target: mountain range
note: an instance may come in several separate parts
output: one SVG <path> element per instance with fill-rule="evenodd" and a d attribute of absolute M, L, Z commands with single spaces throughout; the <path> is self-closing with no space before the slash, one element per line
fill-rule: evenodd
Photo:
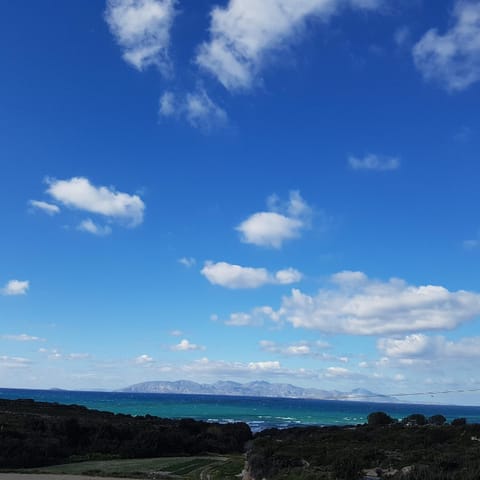
<path fill-rule="evenodd" d="M 335 390 L 330 391 L 314 388 L 305 388 L 283 383 L 271 383 L 264 381 L 255 381 L 247 383 L 240 383 L 232 381 L 219 381 L 213 384 L 202 384 L 192 381 L 181 380 L 177 381 L 152 381 L 135 384 L 120 390 L 123 392 L 146 393 L 214 395 L 257 397 L 306 398 L 313 399 L 359 401 L 394 403 L 400 401 L 394 397 L 375 393 L 365 389 L 357 388 L 347 392 L 343 392 Z"/>

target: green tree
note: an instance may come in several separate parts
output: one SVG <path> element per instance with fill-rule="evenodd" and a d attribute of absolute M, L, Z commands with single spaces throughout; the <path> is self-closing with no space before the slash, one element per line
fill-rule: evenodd
<path fill-rule="evenodd" d="M 368 425 L 372 426 L 376 426 L 387 425 L 395 423 L 395 420 L 384 412 L 380 411 L 376 412 L 374 412 L 369 414 L 367 418 L 368 424 Z"/>

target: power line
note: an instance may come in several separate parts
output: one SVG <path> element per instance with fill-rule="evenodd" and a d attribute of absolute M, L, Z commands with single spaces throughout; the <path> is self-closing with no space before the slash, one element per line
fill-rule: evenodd
<path fill-rule="evenodd" d="M 463 393 L 467 393 L 480 392 L 480 387 L 475 389 L 461 389 L 455 390 L 433 391 L 422 392 L 404 393 L 406 392 L 398 393 L 393 393 L 388 395 L 364 394 L 355 394 L 339 396 L 338 398 L 343 398 L 347 399 L 352 398 L 367 398 L 390 397 L 399 397 L 414 396 L 437 395 L 442 394 Z"/>

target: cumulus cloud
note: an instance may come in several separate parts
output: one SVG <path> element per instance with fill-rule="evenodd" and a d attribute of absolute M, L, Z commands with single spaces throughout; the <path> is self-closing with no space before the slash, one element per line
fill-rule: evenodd
<path fill-rule="evenodd" d="M 92 185 L 88 179 L 84 177 L 74 177 L 67 180 L 47 179 L 48 187 L 47 192 L 52 198 L 70 208 L 104 216 L 108 219 L 129 227 L 135 227 L 143 222 L 145 204 L 139 196 L 116 191 L 115 187 L 96 186 Z"/>
<path fill-rule="evenodd" d="M 184 119 L 193 127 L 206 132 L 223 127 L 228 123 L 228 116 L 226 112 L 211 99 L 204 89 L 200 88 L 184 95 L 177 95 L 172 92 L 168 91 L 161 96 L 159 106 L 159 113 L 161 117 Z"/>
<path fill-rule="evenodd" d="M 30 206 L 37 210 L 39 210 L 51 216 L 60 213 L 60 208 L 56 205 L 47 202 L 34 200 L 30 200 L 29 203 Z"/>
<path fill-rule="evenodd" d="M 443 358 L 480 358 L 480 337 L 472 337 L 461 339 L 458 341 L 451 341 L 442 336 L 431 337 L 423 334 L 413 334 L 402 338 L 387 338 L 379 339 L 377 343 L 378 349 L 386 355 L 391 357 L 407 359 L 412 358 L 424 358 L 428 359 Z"/>
<path fill-rule="evenodd" d="M 357 335 L 372 335 L 408 332 L 417 332 L 423 330 L 451 329 L 480 315 L 480 294 L 464 291 L 452 292 L 443 287 L 431 285 L 419 286 L 409 285 L 401 279 L 393 278 L 386 282 L 369 279 L 360 274 L 343 272 L 341 277 L 337 275 L 333 277 L 336 287 L 321 289 L 316 296 L 307 295 L 296 289 L 292 290 L 291 296 L 283 298 L 282 307 L 283 315 L 293 326 L 324 331 L 332 333 L 341 333 Z M 351 281 L 358 276 L 358 282 Z"/>
<path fill-rule="evenodd" d="M 427 81 L 436 81 L 448 91 L 461 91 L 480 80 L 480 2 L 471 0 L 457 0 L 453 12 L 452 25 L 444 34 L 440 34 L 437 29 L 430 29 L 413 48 L 413 56 L 416 66 Z"/>
<path fill-rule="evenodd" d="M 280 270 L 273 274 L 264 268 L 259 268 L 245 267 L 224 262 L 212 263 L 214 262 L 206 262 L 204 268 L 200 271 L 206 277 L 210 283 L 232 289 L 253 288 L 257 288 L 269 284 L 280 284 L 284 285 L 294 283 L 301 281 L 302 275 L 299 271 L 292 268 Z"/>
<path fill-rule="evenodd" d="M 363 9 L 376 9 L 380 4 L 380 0 L 264 0 L 260 2 L 253 0 L 230 0 L 226 6 L 215 6 L 211 13 L 210 38 L 199 47 L 196 62 L 200 67 L 214 76 L 230 91 L 247 90 L 253 87 L 258 80 L 260 73 L 271 54 L 286 48 L 297 41 L 304 31 L 307 21 L 313 18 L 325 20 L 338 11 L 341 7 L 348 6 Z"/>
<path fill-rule="evenodd" d="M 253 310 L 251 314 L 235 313 L 240 319 L 242 315 L 250 315 L 250 323 L 259 318 L 279 323 L 286 322 L 297 328 L 313 329 L 332 334 L 365 335 L 389 335 L 407 333 L 413 333 L 430 330 L 451 329 L 480 315 L 480 294 L 466 291 L 450 291 L 444 287 L 432 285 L 417 286 L 407 284 L 404 280 L 393 278 L 385 282 L 368 278 L 363 272 L 340 272 L 331 277 L 331 286 L 320 289 L 316 295 L 308 295 L 294 288 L 290 295 L 283 297 L 281 306 L 277 311 L 270 307 L 263 307 L 261 312 Z M 266 315 L 266 308 L 270 313 Z"/>
<path fill-rule="evenodd" d="M 176 351 L 188 351 L 201 350 L 205 350 L 205 347 L 191 343 L 188 339 L 182 339 L 178 344 L 171 347 L 171 350 Z"/>
<path fill-rule="evenodd" d="M 111 234 L 112 230 L 110 226 L 106 225 L 105 226 L 99 225 L 94 222 L 89 218 L 82 221 L 77 227 L 78 231 L 83 231 L 98 236 L 106 236 Z"/>
<path fill-rule="evenodd" d="M 7 282 L 7 284 L 0 291 L 1 295 L 10 296 L 25 295 L 29 289 L 30 285 L 30 281 L 22 281 L 13 279 Z"/>
<path fill-rule="evenodd" d="M 165 74 L 169 73 L 171 67 L 169 58 L 170 34 L 176 12 L 175 8 L 176 0 L 107 0 L 107 5 L 105 17 L 112 33 L 123 51 L 124 60 L 139 70 L 143 70 L 148 67 L 155 66 Z"/>
<path fill-rule="evenodd" d="M 298 191 L 290 191 L 289 201 L 282 205 L 279 201 L 278 197 L 274 196 L 269 197 L 268 202 L 269 211 L 264 211 L 253 214 L 235 228 L 241 235 L 241 240 L 245 243 L 253 244 L 266 247 L 281 248 L 285 241 L 299 237 L 302 231 L 309 227 L 312 215 L 312 209 L 303 199 Z"/>
<path fill-rule="evenodd" d="M 351 168 L 355 170 L 389 171 L 396 170 L 400 167 L 400 159 L 397 157 L 386 156 L 374 154 L 369 154 L 363 157 L 349 156 L 348 161 Z"/>

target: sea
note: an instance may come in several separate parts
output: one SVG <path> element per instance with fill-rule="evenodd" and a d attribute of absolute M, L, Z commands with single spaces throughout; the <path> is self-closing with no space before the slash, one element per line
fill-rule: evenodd
<path fill-rule="evenodd" d="M 108 392 L 100 392 L 53 390 L 0 389 L 0 399 L 32 399 L 38 401 L 80 405 L 97 410 L 141 416 L 148 414 L 165 418 L 191 418 L 204 421 L 225 423 L 246 422 L 254 432 L 269 428 L 285 428 L 297 426 L 342 426 L 366 423 L 368 414 L 377 411 L 383 411 L 398 420 L 416 412 L 428 416 L 441 413 L 450 421 L 456 418 L 466 418 L 468 423 L 480 423 L 480 406 L 433 405 L 398 403 L 383 403 L 286 398 L 246 397 L 203 395 Z"/>

